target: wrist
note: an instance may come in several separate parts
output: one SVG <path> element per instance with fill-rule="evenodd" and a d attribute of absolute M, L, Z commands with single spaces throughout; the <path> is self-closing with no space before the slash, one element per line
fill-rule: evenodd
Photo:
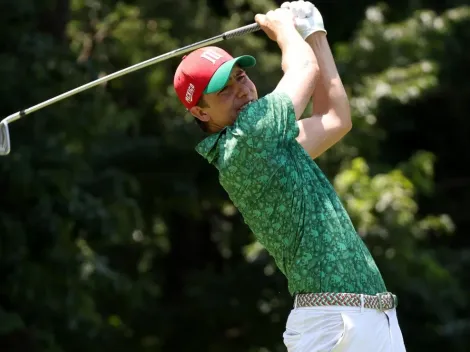
<path fill-rule="evenodd" d="M 302 37 L 301 36 L 295 28 L 296 27 L 284 27 L 277 35 L 277 40 L 276 40 L 278 44 L 281 49 L 282 50 L 286 49 L 289 45 L 294 44 L 299 41 L 303 41 Z"/>
<path fill-rule="evenodd" d="M 305 40 L 312 48 L 314 51 L 319 50 L 326 45 L 328 45 L 327 37 L 325 32 L 321 31 L 318 31 L 311 33 Z"/>

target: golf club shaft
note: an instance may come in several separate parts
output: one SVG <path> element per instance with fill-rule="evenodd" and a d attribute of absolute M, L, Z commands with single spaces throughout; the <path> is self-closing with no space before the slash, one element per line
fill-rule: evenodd
<path fill-rule="evenodd" d="M 206 46 L 211 45 L 224 40 L 229 39 L 258 31 L 260 28 L 257 22 L 249 25 L 225 32 L 221 34 L 205 40 L 192 44 L 186 46 L 161 55 L 147 60 L 103 77 L 76 88 L 50 99 L 26 109 L 13 114 L 6 117 L 2 122 L 10 123 L 19 119 L 22 117 L 55 103 L 91 88 L 119 77 L 157 63 L 200 48 Z"/>

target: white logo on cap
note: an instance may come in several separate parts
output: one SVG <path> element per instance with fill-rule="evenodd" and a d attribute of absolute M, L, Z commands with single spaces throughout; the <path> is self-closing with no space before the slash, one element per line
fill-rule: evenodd
<path fill-rule="evenodd" d="M 193 97 L 195 90 L 195 86 L 191 83 L 190 83 L 187 90 L 185 98 L 188 103 L 191 103 L 193 99 Z"/>
<path fill-rule="evenodd" d="M 215 64 L 218 59 L 222 58 L 222 55 L 212 50 L 207 50 L 202 53 L 201 58 L 204 58 L 212 62 L 212 64 Z"/>

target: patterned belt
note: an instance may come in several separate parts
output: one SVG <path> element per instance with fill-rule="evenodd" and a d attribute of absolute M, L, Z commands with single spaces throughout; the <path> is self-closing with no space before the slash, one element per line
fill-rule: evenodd
<path fill-rule="evenodd" d="M 338 306 L 361 307 L 379 310 L 380 311 L 384 311 L 396 308 L 398 304 L 396 296 L 388 292 L 383 293 L 379 293 L 375 295 L 366 295 L 347 293 L 319 293 L 297 294 L 295 297 L 295 307 L 334 306 Z"/>

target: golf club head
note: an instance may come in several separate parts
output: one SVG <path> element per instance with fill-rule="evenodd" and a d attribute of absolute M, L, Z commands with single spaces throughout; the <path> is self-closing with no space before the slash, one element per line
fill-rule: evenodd
<path fill-rule="evenodd" d="M 10 151 L 11 146 L 10 144 L 9 131 L 7 122 L 1 120 L 0 125 L 0 155 L 8 155 Z"/>

